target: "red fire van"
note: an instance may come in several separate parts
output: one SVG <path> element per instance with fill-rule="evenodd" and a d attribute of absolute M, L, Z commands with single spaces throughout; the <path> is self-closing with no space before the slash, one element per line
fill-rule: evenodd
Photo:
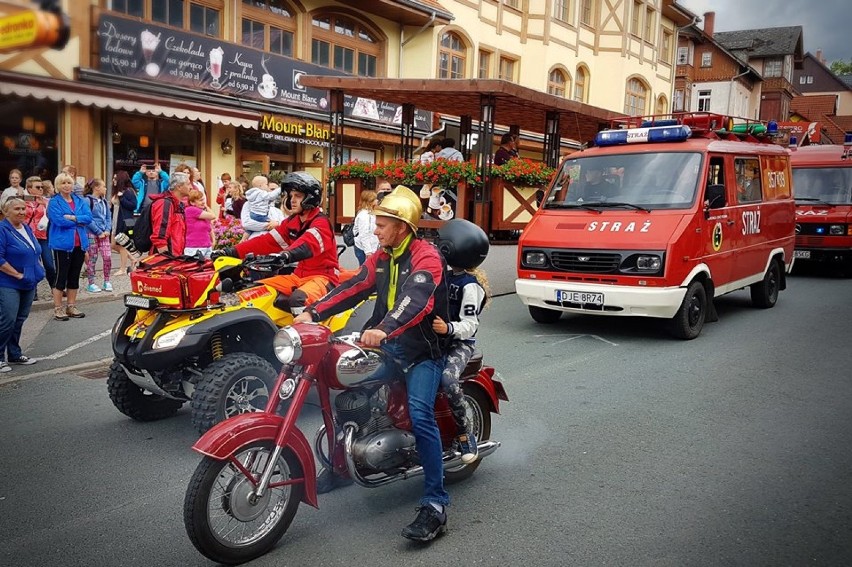
<path fill-rule="evenodd" d="M 802 147 L 793 151 L 791 156 L 796 202 L 796 226 L 795 257 L 799 261 L 832 263 L 848 274 L 852 269 L 852 134 L 847 134 L 847 145 L 815 145 Z"/>
<path fill-rule="evenodd" d="M 670 319 L 670 330 L 677 338 L 697 338 L 705 321 L 717 320 L 712 298 L 749 286 L 753 305 L 763 308 L 774 307 L 793 262 L 795 217 L 788 149 L 772 143 L 773 126 L 705 113 L 686 113 L 667 117 L 633 118 L 597 135 L 595 147 L 569 155 L 563 161 L 538 210 L 525 229 L 519 242 L 517 294 L 537 323 L 555 323 L 563 312 L 615 316 L 637 316 Z"/>

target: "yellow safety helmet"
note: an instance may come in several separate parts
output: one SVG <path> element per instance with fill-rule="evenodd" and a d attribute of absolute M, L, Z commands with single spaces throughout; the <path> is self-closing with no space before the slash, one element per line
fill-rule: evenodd
<path fill-rule="evenodd" d="M 373 208 L 373 213 L 378 216 L 383 216 L 395 218 L 404 222 L 416 233 L 418 229 L 418 222 L 422 214 L 422 205 L 419 197 L 408 187 L 401 185 L 397 185 L 394 189 L 383 198 L 380 204 Z"/>

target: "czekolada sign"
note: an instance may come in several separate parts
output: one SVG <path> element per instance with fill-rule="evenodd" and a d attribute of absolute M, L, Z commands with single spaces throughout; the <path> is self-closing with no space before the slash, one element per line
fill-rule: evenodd
<path fill-rule="evenodd" d="M 278 55 L 266 53 L 213 38 L 188 33 L 149 23 L 102 14 L 99 21 L 99 70 L 108 74 L 176 85 L 316 111 L 328 111 L 328 91 L 301 86 L 299 80 L 302 75 L 345 75 L 338 71 Z M 402 106 L 346 95 L 344 103 L 344 116 L 387 124 L 401 124 Z M 431 130 L 431 113 L 417 110 L 415 116 L 415 128 L 422 131 Z"/>

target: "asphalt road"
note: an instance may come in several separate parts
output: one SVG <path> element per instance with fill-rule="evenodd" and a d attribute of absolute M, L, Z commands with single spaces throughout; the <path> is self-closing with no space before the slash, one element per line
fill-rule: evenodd
<path fill-rule="evenodd" d="M 795 276 L 773 310 L 753 310 L 744 291 L 717 301 L 721 322 L 707 325 L 698 340 L 683 342 L 667 338 L 655 321 L 569 316 L 553 326 L 536 325 L 515 296 L 498 297 L 484 315 L 480 342 L 488 363 L 499 369 L 511 400 L 494 419 L 493 436 L 504 444 L 468 481 L 451 487 L 450 532 L 430 546 L 410 545 L 398 532 L 412 519 L 421 484 L 419 478 L 372 491 L 353 487 L 320 496 L 320 510 L 302 506 L 288 534 L 271 553 L 251 564 L 262 566 L 311 565 L 637 565 L 852 565 L 852 402 L 849 280 Z M 0 386 L 0 564 L 19 566 L 92 566 L 211 565 L 193 549 L 182 527 L 182 505 L 186 483 L 199 459 L 189 449 L 195 438 L 187 410 L 161 423 L 134 423 L 112 408 L 98 370 L 68 373 L 62 365 L 100 357 L 105 340 L 78 347 L 53 361 L 55 370 L 32 378 Z M 51 323 L 31 346 L 55 353 L 108 329 L 117 303 L 88 306 L 89 317 L 74 323 L 72 336 L 57 332 Z M 312 410 L 299 421 L 312 436 L 319 419 Z"/>

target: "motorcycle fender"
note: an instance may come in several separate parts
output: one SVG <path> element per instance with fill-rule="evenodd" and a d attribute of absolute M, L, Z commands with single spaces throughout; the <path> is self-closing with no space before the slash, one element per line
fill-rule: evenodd
<path fill-rule="evenodd" d="M 192 447 L 194 451 L 217 460 L 226 460 L 242 447 L 257 441 L 274 441 L 284 420 L 282 416 L 263 413 L 248 413 L 235 416 L 219 423 L 205 433 Z M 304 474 L 304 489 L 303 502 L 318 509 L 316 486 L 316 471 L 313 451 L 303 433 L 294 426 L 287 436 L 286 446 L 290 448 L 299 460 Z"/>
<path fill-rule="evenodd" d="M 499 414 L 499 400 L 509 401 L 502 384 L 497 380 L 493 379 L 494 369 L 489 367 L 484 367 L 474 376 L 466 379 L 464 383 L 473 383 L 479 386 L 488 396 L 491 402 L 493 412 Z"/>

